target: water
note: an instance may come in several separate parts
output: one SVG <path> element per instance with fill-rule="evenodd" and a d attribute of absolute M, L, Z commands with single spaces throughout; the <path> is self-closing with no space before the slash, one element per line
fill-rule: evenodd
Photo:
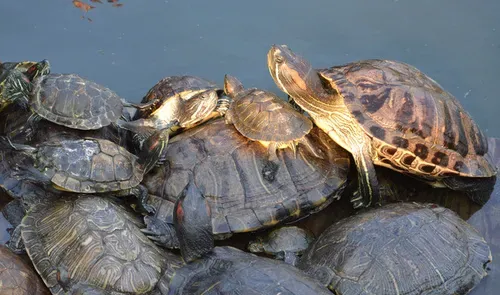
<path fill-rule="evenodd" d="M 53 72 L 76 73 L 109 87 L 128 100 L 139 101 L 149 88 L 164 76 L 185 74 L 196 75 L 222 83 L 224 73 L 228 73 L 237 77 L 247 86 L 259 87 L 280 93 L 269 75 L 266 65 L 266 53 L 272 43 L 287 44 L 295 51 L 310 60 L 314 66 L 325 67 L 360 59 L 377 58 L 394 59 L 412 64 L 432 77 L 458 98 L 488 136 L 500 137 L 497 92 L 497 80 L 500 75 L 500 2 L 495 0 L 472 1 L 468 0 L 422 0 L 418 1 L 400 0 L 367 1 L 363 0 L 321 1 L 278 0 L 226 1 L 177 0 L 119 1 L 125 5 L 117 8 L 108 3 L 91 3 L 97 7 L 84 14 L 93 21 L 81 17 L 84 13 L 73 5 L 72 0 L 56 1 L 19 0 L 15 1 L 2 1 L 0 5 L 0 61 L 50 59 Z M 473 294 L 489 294 L 500 287 L 498 276 L 492 276 Z"/>

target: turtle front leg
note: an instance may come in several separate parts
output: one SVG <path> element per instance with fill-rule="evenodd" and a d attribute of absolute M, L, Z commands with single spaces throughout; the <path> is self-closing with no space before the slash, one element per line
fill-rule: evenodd
<path fill-rule="evenodd" d="M 9 240 L 5 245 L 12 251 L 17 254 L 24 254 L 26 251 L 24 243 L 21 234 L 22 225 L 17 225 L 19 226 L 15 227 L 10 234 L 11 236 Z"/>
<path fill-rule="evenodd" d="M 298 257 L 297 253 L 290 251 L 284 251 L 282 255 L 284 256 L 282 258 L 285 263 L 295 266 L 296 265 L 298 261 Z"/>
<path fill-rule="evenodd" d="M 126 190 L 120 191 L 116 193 L 116 196 L 129 196 L 127 195 L 135 196 L 137 199 L 138 210 L 142 213 L 149 214 L 154 214 L 155 212 L 155 208 L 148 203 L 149 195 L 149 193 L 146 187 L 140 184 L 139 185 L 133 188 Z"/>
<path fill-rule="evenodd" d="M 28 142 L 31 142 L 36 133 L 38 124 L 42 119 L 42 117 L 37 114 L 33 112 L 28 119 L 26 123 L 27 129 L 28 127 L 26 134 L 26 138 Z"/>
<path fill-rule="evenodd" d="M 145 216 L 144 221 L 147 227 L 146 229 L 140 229 L 144 234 L 157 245 L 164 248 L 171 249 L 179 249 L 180 247 L 178 238 L 173 224 L 165 221 L 154 216 Z"/>
<path fill-rule="evenodd" d="M 364 145 L 351 151 L 356 167 L 358 174 L 358 189 L 351 198 L 354 208 L 364 207 L 368 207 L 372 204 L 379 204 L 380 200 L 379 187 L 376 173 L 370 151 L 371 146 L 368 144 L 364 144 Z"/>

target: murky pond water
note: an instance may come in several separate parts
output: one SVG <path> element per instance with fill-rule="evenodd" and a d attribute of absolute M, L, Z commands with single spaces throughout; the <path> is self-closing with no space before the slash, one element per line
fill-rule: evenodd
<path fill-rule="evenodd" d="M 0 6 L 0 61 L 49 59 L 54 72 L 76 73 L 109 87 L 128 100 L 139 101 L 149 88 L 164 76 L 188 74 L 204 77 L 221 83 L 224 75 L 229 73 L 239 78 L 246 85 L 272 90 L 281 95 L 271 78 L 266 67 L 266 53 L 272 43 L 286 44 L 311 61 L 314 66 L 325 67 L 360 59 L 379 58 L 400 60 L 412 64 L 429 75 L 457 97 L 488 136 L 500 137 L 500 123 L 497 79 L 500 75 L 500 2 L 495 0 L 472 1 L 468 0 L 422 0 L 418 1 L 398 0 L 382 0 L 374 1 L 352 0 L 334 1 L 320 0 L 314 1 L 282 0 L 226 1 L 176 0 L 120 1 L 124 6 L 115 7 L 105 1 L 101 4 L 88 1 L 95 7 L 86 13 L 74 6 L 71 0 L 59 1 L 24 0 L 20 1 L 1 1 Z M 500 248 L 500 225 L 485 217 L 492 214 L 499 216 L 500 208 L 493 205 L 500 202 L 500 192 L 496 191 L 489 203 L 470 218 L 470 222 L 485 233 L 495 253 L 490 275 L 472 294 L 493 294 L 500 289 L 499 258 Z"/>

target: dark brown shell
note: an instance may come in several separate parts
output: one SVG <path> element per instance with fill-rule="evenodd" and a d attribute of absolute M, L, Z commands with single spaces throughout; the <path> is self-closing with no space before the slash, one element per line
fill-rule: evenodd
<path fill-rule="evenodd" d="M 236 128 L 241 134 L 250 139 L 260 141 L 286 142 L 301 139 L 312 129 L 312 123 L 310 119 L 298 112 L 288 103 L 273 93 L 257 89 L 250 89 L 238 94 L 231 105 L 229 110 L 232 122 Z"/>
<path fill-rule="evenodd" d="M 365 60 L 318 71 L 322 76 L 331 81 L 332 86 L 344 97 L 345 104 L 353 116 L 370 136 L 374 138 L 374 147 L 385 157 L 388 164 L 408 170 L 415 170 L 425 174 L 441 176 L 457 174 L 473 177 L 489 177 L 495 175 L 496 171 L 489 160 L 484 157 L 488 150 L 488 143 L 483 133 L 455 97 L 445 90 L 436 82 L 414 67 L 400 62 L 384 60 Z M 420 161 L 414 161 L 418 157 Z"/>
<path fill-rule="evenodd" d="M 261 174 L 262 168 L 267 162 L 267 149 L 257 142 L 252 141 L 241 135 L 231 124 L 225 124 L 224 119 L 218 119 L 187 131 L 175 137 L 170 141 L 166 155 L 166 165 L 145 176 L 143 183 L 148 189 L 150 193 L 172 201 L 176 199 L 188 183 L 190 178 L 194 178 L 196 185 L 206 197 L 211 208 L 213 233 L 220 234 L 252 231 L 273 225 L 288 220 L 292 220 L 322 209 L 341 194 L 346 184 L 349 167 L 349 154 L 333 142 L 330 137 L 318 128 L 313 128 L 307 136 L 324 155 L 324 159 L 317 158 L 299 143 L 295 160 L 292 149 L 284 149 L 277 152 L 280 167 L 273 182 L 263 179 Z M 165 215 L 172 214 L 171 208 Z"/>
<path fill-rule="evenodd" d="M 7 294 L 18 295 L 46 295 L 51 294 L 47 288 L 34 270 L 33 267 L 8 249 L 8 248 L 0 244 L 0 294 L 9 295 Z"/>
<path fill-rule="evenodd" d="M 45 119 L 67 127 L 84 130 L 88 130 L 97 129 L 115 122 L 122 115 L 123 105 L 120 97 L 110 89 L 91 81 L 85 79 L 75 74 L 48 74 L 34 81 L 34 88 L 31 99 L 31 108 L 38 114 Z"/>

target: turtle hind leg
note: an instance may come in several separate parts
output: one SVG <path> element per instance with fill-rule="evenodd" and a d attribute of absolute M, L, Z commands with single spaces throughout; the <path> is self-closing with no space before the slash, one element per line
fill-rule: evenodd
<path fill-rule="evenodd" d="M 4 245 L 12 251 L 17 254 L 25 254 L 26 252 L 25 246 L 21 235 L 21 229 L 22 225 L 18 225 L 17 227 L 13 229 L 10 233 L 10 237 L 9 241 Z"/>
<path fill-rule="evenodd" d="M 442 183 L 447 187 L 452 190 L 461 191 L 465 192 L 470 199 L 481 206 L 485 204 L 490 198 L 495 186 L 497 178 L 496 176 L 480 178 L 465 177 L 455 176 L 450 177 L 442 178 Z"/>
<path fill-rule="evenodd" d="M 380 198 L 378 182 L 372 158 L 366 145 L 363 147 L 356 151 L 352 151 L 352 153 L 358 174 L 358 189 L 353 195 L 351 199 L 352 204 L 355 208 L 364 207 L 368 207 L 372 204 L 379 204 Z"/>

